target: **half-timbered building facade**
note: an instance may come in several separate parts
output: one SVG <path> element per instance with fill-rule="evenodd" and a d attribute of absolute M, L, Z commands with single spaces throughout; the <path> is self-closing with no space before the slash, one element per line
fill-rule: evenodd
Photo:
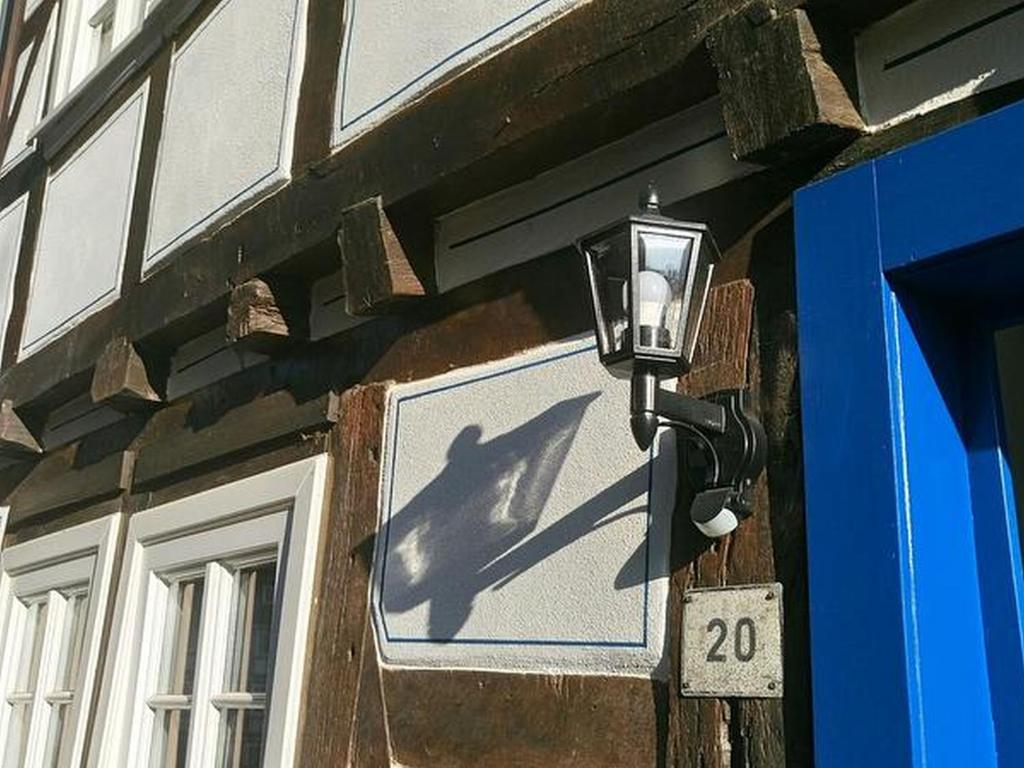
<path fill-rule="evenodd" d="M 874 568 L 851 551 L 827 563 L 823 529 L 830 513 L 816 484 L 821 431 L 801 432 L 801 401 L 812 410 L 823 391 L 801 384 L 798 339 L 818 339 L 799 312 L 812 285 L 801 272 L 821 247 L 811 223 L 844 213 L 806 203 L 794 221 L 793 193 L 1022 98 L 1024 9 L 1010 0 L 208 0 L 1 0 L 0 142 L 0 767 L 5 768 L 318 768 L 330 766 L 802 766 L 817 763 L 923 765 L 927 695 L 900 697 L 872 678 L 875 692 L 906 716 L 878 725 L 868 706 L 848 727 L 880 745 L 857 755 L 833 707 L 856 688 L 834 639 L 874 620 L 866 599 L 834 611 L 831 568 L 854 576 Z M 672 441 L 638 452 L 629 431 L 629 384 L 607 374 L 594 350 L 592 309 L 576 240 L 633 211 L 646 185 L 655 183 L 668 216 L 707 223 L 721 250 L 692 369 L 677 386 L 691 396 L 748 388 L 767 437 L 767 471 L 753 490 L 754 512 L 730 537 L 712 541 L 692 527 Z M 782 675 L 754 696 L 691 695 L 682 679 L 681 619 L 690 588 L 778 583 L 783 597 Z M 877 637 L 900 637 L 900 679 L 914 679 L 914 613 L 877 618 Z M 850 657 L 873 655 L 870 636 Z M 807 346 L 816 373 L 822 350 Z"/>

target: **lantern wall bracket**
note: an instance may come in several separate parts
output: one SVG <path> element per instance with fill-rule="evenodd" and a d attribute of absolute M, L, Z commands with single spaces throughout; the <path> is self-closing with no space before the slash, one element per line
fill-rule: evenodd
<path fill-rule="evenodd" d="M 706 536 L 717 537 L 729 532 L 752 512 L 750 493 L 754 482 L 764 469 L 766 454 L 766 437 L 762 426 L 749 409 L 749 392 L 744 389 L 724 390 L 700 399 L 661 388 L 656 373 L 648 368 L 639 368 L 633 372 L 631 399 L 631 428 L 637 444 L 643 449 L 649 448 L 659 428 L 672 427 L 683 442 L 682 463 L 695 494 L 690 512 L 692 521 Z"/>

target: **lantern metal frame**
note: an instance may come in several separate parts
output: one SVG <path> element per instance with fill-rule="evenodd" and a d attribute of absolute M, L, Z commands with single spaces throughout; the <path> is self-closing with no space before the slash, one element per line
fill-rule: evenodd
<path fill-rule="evenodd" d="M 641 212 L 603 228 L 577 241 L 577 249 L 584 259 L 594 315 L 594 325 L 601 361 L 615 376 L 631 378 L 630 420 L 633 436 L 640 449 L 647 450 L 661 427 L 673 427 L 685 449 L 680 451 L 685 473 L 695 494 L 690 513 L 694 524 L 709 537 L 726 534 L 753 511 L 750 492 L 766 463 L 766 434 L 751 409 L 748 389 L 721 390 L 704 398 L 694 398 L 660 387 L 661 378 L 689 372 L 703 316 L 712 274 L 720 255 L 707 224 L 680 221 L 661 215 L 657 195 L 652 185 L 641 199 Z M 638 344 L 640 323 L 638 275 L 640 271 L 640 234 L 644 232 L 677 233 L 693 240 L 684 286 L 676 342 L 671 350 L 661 350 Z M 622 345 L 616 350 L 608 337 L 608 313 L 603 306 L 601 278 L 595 265 L 595 247 L 620 237 L 629 230 L 629 304 Z M 711 248 L 702 263 L 700 248 Z M 690 314 L 694 299 L 700 302 L 695 314 Z M 704 276 L 697 275 L 703 265 L 709 266 Z M 707 282 L 696 286 L 698 278 Z"/>

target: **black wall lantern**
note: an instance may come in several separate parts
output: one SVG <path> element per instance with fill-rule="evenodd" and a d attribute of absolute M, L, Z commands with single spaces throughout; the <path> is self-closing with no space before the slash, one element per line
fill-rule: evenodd
<path fill-rule="evenodd" d="M 761 424 L 749 411 L 747 390 L 725 390 L 700 400 L 660 388 L 659 378 L 685 374 L 690 369 L 712 277 L 720 253 L 706 224 L 683 222 L 661 215 L 656 191 L 651 186 L 641 201 L 641 212 L 582 239 L 576 244 L 585 259 L 595 318 L 595 329 L 601 361 L 615 375 L 632 379 L 631 426 L 636 443 L 645 450 L 652 444 L 659 426 L 673 426 L 683 441 L 684 465 L 696 491 L 690 518 L 707 537 L 720 537 L 732 531 L 751 511 L 749 491 L 764 467 L 766 438 Z"/>

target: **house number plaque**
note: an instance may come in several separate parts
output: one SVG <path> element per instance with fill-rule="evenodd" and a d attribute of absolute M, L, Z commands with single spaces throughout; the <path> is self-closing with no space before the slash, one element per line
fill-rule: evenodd
<path fill-rule="evenodd" d="M 775 698 L 783 696 L 782 627 L 782 586 L 775 584 L 688 590 L 684 595 L 682 636 L 681 695 L 691 697 L 724 697 Z"/>

